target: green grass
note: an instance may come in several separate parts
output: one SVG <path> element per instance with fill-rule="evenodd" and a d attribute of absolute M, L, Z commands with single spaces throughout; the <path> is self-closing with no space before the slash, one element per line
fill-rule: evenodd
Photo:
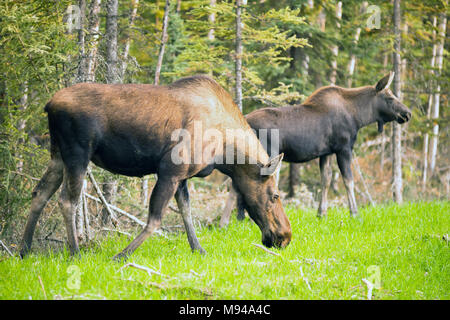
<path fill-rule="evenodd" d="M 0 264 L 0 299 L 45 299 L 44 290 L 48 299 L 60 298 L 69 299 L 311 299 L 365 299 L 367 290 L 362 278 L 374 280 L 372 267 L 379 271 L 381 287 L 373 290 L 373 299 L 450 299 L 450 251 L 448 243 L 442 236 L 450 232 L 450 202 L 433 202 L 429 203 L 411 203 L 400 206 L 395 205 L 361 208 L 360 218 L 350 218 L 347 209 L 330 209 L 327 219 L 317 220 L 314 210 L 301 210 L 289 207 L 285 209 L 293 229 L 293 238 L 291 244 L 283 250 L 275 250 L 280 256 L 271 255 L 251 244 L 260 242 L 260 232 L 256 225 L 248 220 L 240 223 L 233 219 L 228 229 L 208 228 L 198 231 L 199 240 L 208 253 L 204 256 L 191 252 L 185 234 L 150 238 L 130 257 L 129 261 L 158 270 L 167 277 L 147 273 L 130 267 L 119 270 L 123 263 L 113 262 L 110 258 L 129 243 L 127 236 L 113 236 L 82 250 L 80 258 L 70 258 L 67 251 L 59 252 L 33 253 L 25 259 L 2 257 Z M 79 269 L 79 289 L 75 284 Z"/>

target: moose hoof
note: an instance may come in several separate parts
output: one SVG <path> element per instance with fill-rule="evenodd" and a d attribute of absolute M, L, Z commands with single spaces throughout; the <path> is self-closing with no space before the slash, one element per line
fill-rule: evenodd
<path fill-rule="evenodd" d="M 19 253 L 20 258 L 23 259 L 28 255 L 29 251 L 28 249 L 21 249 Z"/>
<path fill-rule="evenodd" d="M 319 211 L 317 214 L 317 216 L 319 219 L 326 218 L 327 216 L 326 210 L 325 212 L 323 212 Z"/>
<path fill-rule="evenodd" d="M 128 255 L 122 252 L 118 254 L 113 257 L 112 260 L 116 262 L 124 262 L 128 259 Z"/>
<path fill-rule="evenodd" d="M 238 213 L 237 216 L 237 220 L 240 221 L 244 220 L 245 218 L 245 213 Z"/>
<path fill-rule="evenodd" d="M 196 252 L 197 252 L 202 255 L 206 255 L 207 252 L 201 247 L 197 247 L 199 248 L 196 248 L 191 251 Z"/>

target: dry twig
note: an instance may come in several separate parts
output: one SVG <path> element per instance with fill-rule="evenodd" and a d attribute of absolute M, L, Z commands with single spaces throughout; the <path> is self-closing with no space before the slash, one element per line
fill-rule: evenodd
<path fill-rule="evenodd" d="M 13 256 L 12 252 L 11 252 L 5 244 L 0 240 L 0 243 L 1 245 L 10 256 Z"/>
<path fill-rule="evenodd" d="M 39 274 L 38 276 L 39 282 L 45 298 L 46 301 L 47 299 L 47 297 L 45 289 L 41 278 Z"/>
<path fill-rule="evenodd" d="M 253 243 L 251 244 L 259 248 L 272 255 L 277 256 L 281 256 L 281 255 L 268 249 L 263 246 L 258 244 Z"/>
<path fill-rule="evenodd" d="M 89 177 L 101 201 L 102 202 L 111 218 L 111 220 L 114 226 L 117 226 L 118 222 L 117 218 L 113 211 L 111 210 L 110 206 L 104 197 L 102 192 L 97 183 L 94 177 L 90 168 L 88 166 L 87 171 L 88 177 Z"/>
<path fill-rule="evenodd" d="M 159 276 L 167 278 L 171 278 L 170 277 L 150 268 L 132 263 L 128 263 L 123 266 L 116 272 L 118 272 L 127 267 L 131 267 L 147 272 L 147 273 L 150 277 L 152 274 L 160 275 Z"/>

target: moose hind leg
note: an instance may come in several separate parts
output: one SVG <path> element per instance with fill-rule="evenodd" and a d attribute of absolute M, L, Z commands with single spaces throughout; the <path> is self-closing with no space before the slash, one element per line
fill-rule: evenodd
<path fill-rule="evenodd" d="M 192 251 L 197 251 L 201 253 L 207 253 L 201 246 L 195 233 L 195 230 L 192 221 L 191 215 L 191 211 L 188 187 L 187 180 L 183 180 L 180 184 L 175 194 L 175 198 L 179 209 L 182 216 L 186 231 L 189 243 Z"/>
<path fill-rule="evenodd" d="M 53 194 L 57 191 L 61 184 L 63 179 L 63 164 L 59 154 L 60 153 L 54 155 L 45 173 L 35 188 L 32 193 L 32 199 L 30 212 L 24 233 L 21 245 L 20 256 L 23 257 L 27 254 L 31 247 L 34 231 L 38 220 L 46 204 Z"/>
<path fill-rule="evenodd" d="M 318 211 L 318 216 L 319 218 L 325 216 L 327 212 L 328 202 L 327 204 L 327 199 L 328 191 L 330 186 L 332 175 L 330 163 L 331 155 L 326 155 L 328 156 L 324 156 L 320 157 L 320 164 L 321 182 L 322 188 L 321 193 L 321 197 L 319 206 Z"/>
<path fill-rule="evenodd" d="M 351 150 L 345 150 L 336 155 L 337 157 L 338 165 L 342 175 L 348 198 L 349 208 L 351 216 L 356 216 L 358 213 L 358 211 L 354 191 L 354 182 L 352 172 L 351 170 L 352 152 Z"/>
<path fill-rule="evenodd" d="M 64 175 L 63 188 L 59 199 L 59 203 L 63 216 L 65 222 L 69 247 L 71 255 L 74 255 L 79 253 L 78 239 L 76 230 L 75 215 L 77 207 L 79 203 L 79 199 L 87 166 L 76 170 L 71 170 L 66 167 L 64 171 Z"/>

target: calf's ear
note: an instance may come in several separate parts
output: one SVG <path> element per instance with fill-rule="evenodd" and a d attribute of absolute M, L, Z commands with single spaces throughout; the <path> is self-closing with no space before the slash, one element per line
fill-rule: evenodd
<path fill-rule="evenodd" d="M 283 157 L 284 157 L 284 153 L 282 153 L 277 156 L 269 160 L 267 164 L 258 164 L 258 165 L 260 169 L 260 174 L 263 176 L 270 176 L 276 173 L 280 166 L 281 166 Z"/>
<path fill-rule="evenodd" d="M 393 72 L 391 72 L 385 76 L 380 80 L 378 82 L 375 87 L 376 91 L 376 92 L 380 92 L 390 86 L 393 80 L 395 73 Z"/>

